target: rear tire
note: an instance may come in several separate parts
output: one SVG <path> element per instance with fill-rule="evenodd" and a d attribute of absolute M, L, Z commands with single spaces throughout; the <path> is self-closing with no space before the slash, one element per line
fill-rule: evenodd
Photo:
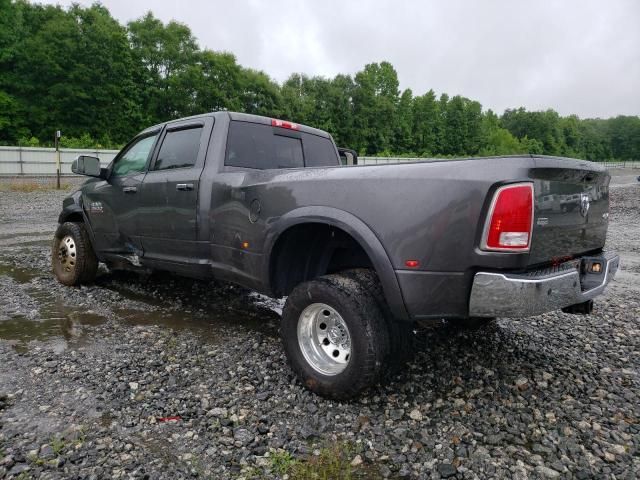
<path fill-rule="evenodd" d="M 76 286 L 85 283 L 91 283 L 95 278 L 98 266 L 98 262 L 84 224 L 73 222 L 66 222 L 58 227 L 53 240 L 51 259 L 53 272 L 60 283 L 69 286 Z"/>
<path fill-rule="evenodd" d="M 381 284 L 377 275 L 374 270 L 363 268 L 348 270 L 342 273 L 348 276 L 360 283 L 362 287 L 373 295 L 383 313 L 389 336 L 389 349 L 387 358 L 385 362 L 385 376 L 390 377 L 400 372 L 408 362 L 412 360 L 416 351 L 416 346 L 413 322 L 398 321 L 392 314 L 385 299 L 384 293 Z"/>
<path fill-rule="evenodd" d="M 373 294 L 350 276 L 342 274 L 331 274 L 300 284 L 291 292 L 284 306 L 281 327 L 281 335 L 285 351 L 291 367 L 305 387 L 318 395 L 333 399 L 349 399 L 375 384 L 383 371 L 383 363 L 389 350 L 389 338 L 383 314 Z"/>

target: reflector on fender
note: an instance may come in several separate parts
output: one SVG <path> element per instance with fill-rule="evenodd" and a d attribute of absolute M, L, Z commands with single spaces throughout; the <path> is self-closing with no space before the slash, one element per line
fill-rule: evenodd
<path fill-rule="evenodd" d="M 533 217 L 533 206 L 534 196 L 532 183 L 520 183 L 501 187 L 495 193 L 490 209 L 482 240 L 482 248 L 486 250 L 503 251 L 526 251 L 530 248 Z"/>

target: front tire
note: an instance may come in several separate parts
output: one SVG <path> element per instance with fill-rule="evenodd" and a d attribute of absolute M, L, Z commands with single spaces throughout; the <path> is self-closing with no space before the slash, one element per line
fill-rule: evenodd
<path fill-rule="evenodd" d="M 306 388 L 321 396 L 339 400 L 351 398 L 375 384 L 380 377 L 384 361 L 389 348 L 389 338 L 383 314 L 374 296 L 349 275 L 331 274 L 298 285 L 290 294 L 283 310 L 281 334 L 286 355 L 292 368 Z"/>
<path fill-rule="evenodd" d="M 73 222 L 66 222 L 58 227 L 53 240 L 51 259 L 53 272 L 60 283 L 69 286 L 75 286 L 85 283 L 89 283 L 94 280 L 97 272 L 98 262 L 84 224 Z"/>

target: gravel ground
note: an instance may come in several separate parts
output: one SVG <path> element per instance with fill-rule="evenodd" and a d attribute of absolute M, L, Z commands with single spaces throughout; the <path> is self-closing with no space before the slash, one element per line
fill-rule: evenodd
<path fill-rule="evenodd" d="M 0 192 L 0 478 L 281 478 L 311 475 L 303 466 L 326 468 L 327 451 L 336 458 L 326 479 L 344 476 L 367 478 L 638 478 L 640 474 L 640 190 L 627 171 L 613 179 L 609 246 L 622 254 L 622 270 L 606 294 L 597 301 L 594 314 L 586 317 L 552 313 L 521 320 L 501 319 L 486 330 L 463 332 L 448 328 L 419 332 L 424 348 L 402 374 L 353 403 L 328 402 L 309 393 L 298 384 L 287 365 L 277 336 L 279 304 L 229 284 L 196 282 L 163 275 L 112 274 L 102 269 L 95 285 L 76 289 L 60 286 L 49 273 L 49 244 L 63 194 L 56 192 Z"/>

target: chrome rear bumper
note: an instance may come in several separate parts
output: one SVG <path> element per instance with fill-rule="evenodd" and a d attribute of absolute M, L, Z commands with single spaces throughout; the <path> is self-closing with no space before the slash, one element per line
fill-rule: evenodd
<path fill-rule="evenodd" d="M 580 271 L 581 259 L 573 261 L 551 273 L 542 272 L 534 274 L 510 274 L 486 272 L 477 272 L 474 278 L 469 303 L 469 315 L 475 317 L 521 317 L 535 315 L 591 300 L 603 292 L 606 286 L 615 276 L 619 263 L 619 256 L 614 253 L 607 253 L 597 257 L 585 257 L 592 261 L 602 261 L 604 268 L 601 274 L 585 274 Z"/>

